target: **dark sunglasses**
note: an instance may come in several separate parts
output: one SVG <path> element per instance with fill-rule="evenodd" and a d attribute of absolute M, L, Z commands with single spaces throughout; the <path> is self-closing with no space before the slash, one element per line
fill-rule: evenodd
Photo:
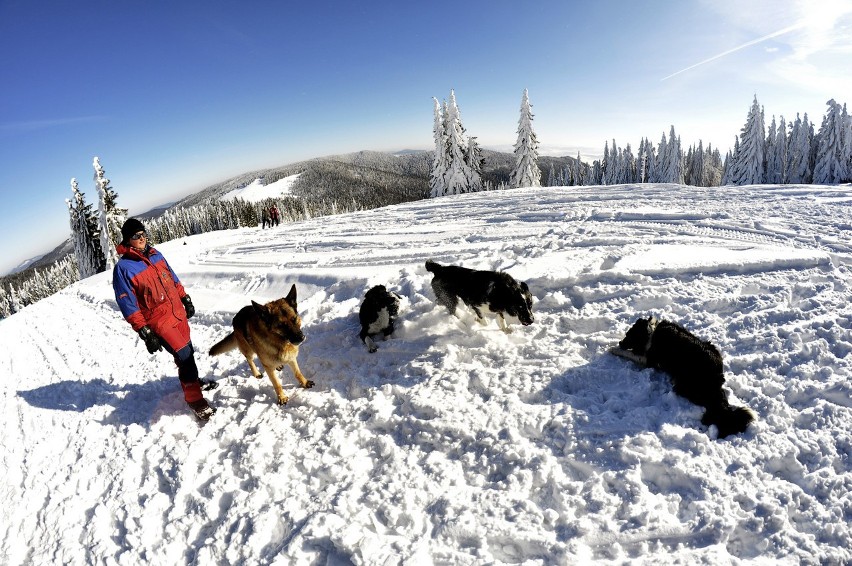
<path fill-rule="evenodd" d="M 132 241 L 139 240 L 147 237 L 145 232 L 144 231 L 140 231 L 135 234 L 129 238 Z"/>

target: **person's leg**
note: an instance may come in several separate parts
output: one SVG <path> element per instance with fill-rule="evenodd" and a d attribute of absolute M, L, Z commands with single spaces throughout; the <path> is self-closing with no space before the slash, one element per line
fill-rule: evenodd
<path fill-rule="evenodd" d="M 194 357 L 194 349 L 191 342 L 188 345 L 174 353 L 174 358 L 178 368 L 178 375 L 184 395 L 185 400 L 195 413 L 198 418 L 204 420 L 209 419 L 215 411 L 204 398 L 202 392 L 202 383 L 199 378 L 197 366 Z"/>

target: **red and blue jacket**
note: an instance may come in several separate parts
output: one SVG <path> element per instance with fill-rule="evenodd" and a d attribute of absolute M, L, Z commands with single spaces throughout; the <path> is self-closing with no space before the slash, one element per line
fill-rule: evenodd
<path fill-rule="evenodd" d="M 161 253 L 148 245 L 143 253 L 119 243 L 116 250 L 122 256 L 115 266 L 113 272 L 113 286 L 117 303 L 123 315 L 135 332 L 146 325 L 176 352 L 190 343 L 190 333 L 184 306 L 180 299 L 187 295 L 178 278 Z"/>

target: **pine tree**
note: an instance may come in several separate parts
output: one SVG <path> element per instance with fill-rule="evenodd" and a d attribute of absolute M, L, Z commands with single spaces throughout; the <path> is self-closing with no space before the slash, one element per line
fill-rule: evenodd
<path fill-rule="evenodd" d="M 669 143 L 667 140 L 665 132 L 663 132 L 660 143 L 658 144 L 653 171 L 655 176 L 649 180 L 654 183 L 668 183 L 668 175 Z"/>
<path fill-rule="evenodd" d="M 105 177 L 105 172 L 96 156 L 93 161 L 95 172 L 94 179 L 96 183 L 99 196 L 99 218 L 100 242 L 102 254 L 106 261 L 105 269 L 111 269 L 119 261 L 115 245 L 121 241 L 121 227 L 127 218 L 127 209 L 122 209 L 117 206 L 117 193 L 109 186 L 110 180 Z"/>
<path fill-rule="evenodd" d="M 764 115 L 763 110 L 760 106 L 755 95 L 753 103 L 748 114 L 746 123 L 741 131 L 739 149 L 735 156 L 735 173 L 732 179 L 733 183 L 738 185 L 759 184 L 764 183 L 765 157 L 765 138 Z"/>
<path fill-rule="evenodd" d="M 435 146 L 435 155 L 430 176 L 430 196 L 433 198 L 446 195 L 446 187 L 444 183 L 444 177 L 448 168 L 447 163 L 447 147 L 446 130 L 444 120 L 444 114 L 440 104 L 437 99 L 433 97 L 434 105 L 434 113 L 433 134 Z"/>
<path fill-rule="evenodd" d="M 788 142 L 786 173 L 786 179 L 789 184 L 802 184 L 810 182 L 811 176 L 809 168 L 810 142 L 808 134 L 807 117 L 805 113 L 804 122 L 797 113 L 796 119 L 790 126 L 790 132 Z"/>
<path fill-rule="evenodd" d="M 671 125 L 668 143 L 659 150 L 662 157 L 662 171 L 660 171 L 660 182 L 669 183 L 683 184 L 684 180 L 683 159 L 683 153 L 680 138 L 676 136 L 674 126 Z M 665 142 L 665 134 L 662 141 Z"/>
<path fill-rule="evenodd" d="M 633 154 L 630 144 L 628 143 L 625 148 L 622 155 L 621 166 L 622 175 L 620 177 L 620 183 L 624 184 L 635 183 L 636 181 L 636 159 Z"/>
<path fill-rule="evenodd" d="M 766 182 L 773 184 L 782 184 L 786 183 L 786 177 L 788 154 L 787 126 L 783 115 L 776 130 L 775 126 L 775 120 L 773 115 L 773 120 L 770 129 L 769 136 L 767 140 L 768 144 L 766 178 Z"/>
<path fill-rule="evenodd" d="M 732 185 L 736 184 L 735 179 L 738 174 L 737 159 L 737 155 L 739 151 L 739 137 L 735 136 L 734 148 L 733 151 L 729 151 L 726 157 L 723 170 L 722 181 L 721 180 L 722 185 Z"/>
<path fill-rule="evenodd" d="M 699 139 L 699 144 L 697 148 L 691 149 L 692 155 L 688 162 L 690 163 L 689 174 L 689 179 L 688 183 L 697 186 L 706 186 L 705 181 L 706 176 L 705 169 L 705 155 L 703 147 L 703 141 Z"/>
<path fill-rule="evenodd" d="M 646 183 L 650 182 L 655 158 L 653 146 L 648 138 L 643 138 L 640 142 L 638 158 L 637 159 L 637 181 L 641 183 Z"/>
<path fill-rule="evenodd" d="M 444 176 L 445 194 L 461 194 L 481 190 L 482 184 L 481 177 L 469 166 L 469 147 L 468 140 L 461 122 L 460 114 L 453 91 L 451 89 L 449 102 L 444 109 L 444 122 L 447 141 L 447 169 Z"/>
<path fill-rule="evenodd" d="M 712 148 L 712 144 L 708 144 L 708 146 L 704 163 L 704 172 L 705 186 L 720 186 L 724 170 L 722 158 L 720 152 L 716 149 Z"/>
<path fill-rule="evenodd" d="M 819 131 L 819 142 L 815 166 L 813 173 L 813 184 L 837 184 L 845 181 L 848 176 L 847 168 L 848 154 L 844 146 L 846 137 L 846 119 L 842 107 L 832 99 L 827 102 L 828 108 Z"/>
<path fill-rule="evenodd" d="M 105 270 L 106 263 L 102 253 L 99 239 L 98 220 L 92 209 L 92 205 L 86 203 L 84 195 L 80 192 L 76 179 L 71 179 L 71 186 L 74 200 L 66 200 L 70 216 L 71 238 L 78 266 L 79 278 L 83 279 Z"/>
<path fill-rule="evenodd" d="M 509 186 L 513 188 L 522 187 L 539 187 L 541 174 L 537 164 L 538 154 L 538 142 L 532 127 L 533 117 L 527 89 L 523 93 L 521 105 L 517 139 L 514 148 L 515 166 L 510 176 Z"/>
<path fill-rule="evenodd" d="M 466 162 L 472 173 L 472 180 L 469 193 L 483 190 L 481 178 L 484 167 L 485 159 L 475 136 L 468 137 L 468 149 L 466 153 Z"/>
<path fill-rule="evenodd" d="M 605 141 L 605 147 L 602 159 L 600 162 L 601 175 L 600 184 L 607 185 L 612 184 L 611 179 L 613 164 L 612 164 L 614 160 L 609 148 L 609 143 Z"/>

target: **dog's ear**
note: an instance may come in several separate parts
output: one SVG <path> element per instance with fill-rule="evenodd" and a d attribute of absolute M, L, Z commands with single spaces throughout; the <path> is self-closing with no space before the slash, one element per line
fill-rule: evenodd
<path fill-rule="evenodd" d="M 256 302 L 252 299 L 251 305 L 256 314 L 260 317 L 265 320 L 267 314 L 267 310 L 265 306 Z"/>
<path fill-rule="evenodd" d="M 297 293 L 296 286 L 294 283 L 285 299 L 288 303 L 295 307 L 297 303 Z"/>

